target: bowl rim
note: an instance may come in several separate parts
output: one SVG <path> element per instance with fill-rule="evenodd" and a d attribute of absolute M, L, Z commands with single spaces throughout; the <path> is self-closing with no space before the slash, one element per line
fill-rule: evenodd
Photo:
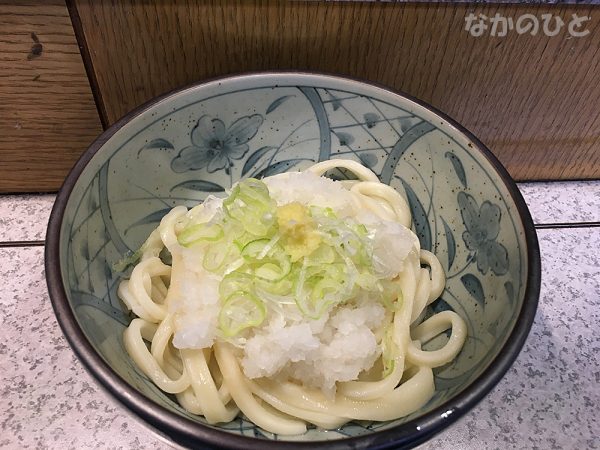
<path fill-rule="evenodd" d="M 533 323 L 537 308 L 541 283 L 541 264 L 538 240 L 530 212 L 515 182 L 497 158 L 482 142 L 463 126 L 443 112 L 423 101 L 403 92 L 378 83 L 347 76 L 313 71 L 283 70 L 269 70 L 231 74 L 198 81 L 158 96 L 133 109 L 101 133 L 82 154 L 67 176 L 57 196 L 49 219 L 45 243 L 45 266 L 46 280 L 51 302 L 58 322 L 71 348 L 94 379 L 130 412 L 161 433 L 181 444 L 188 445 L 208 444 L 216 447 L 258 449 L 269 447 L 287 449 L 327 448 L 331 449 L 360 448 L 394 448 L 414 446 L 424 442 L 456 421 L 483 399 L 503 377 L 520 353 Z M 390 428 L 363 435 L 333 440 L 305 441 L 275 441 L 239 435 L 198 423 L 165 409 L 139 392 L 119 376 L 95 350 L 83 332 L 68 301 L 61 274 L 60 257 L 60 234 L 66 206 L 79 177 L 93 157 L 111 137 L 131 120 L 157 104 L 186 91 L 227 81 L 243 80 L 249 77 L 272 78 L 276 81 L 278 77 L 299 77 L 314 81 L 328 79 L 375 87 L 394 97 L 408 100 L 437 116 L 466 137 L 473 144 L 471 149 L 483 156 L 495 170 L 513 200 L 524 231 L 527 260 L 527 274 L 523 305 L 514 326 L 498 354 L 486 369 L 466 388 L 440 406 L 417 418 Z"/>

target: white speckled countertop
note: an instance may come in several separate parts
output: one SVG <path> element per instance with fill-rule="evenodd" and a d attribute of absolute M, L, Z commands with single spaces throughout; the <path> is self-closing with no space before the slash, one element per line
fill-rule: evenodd
<path fill-rule="evenodd" d="M 600 182 L 561 182 L 557 183 L 529 183 L 520 185 L 538 228 L 543 270 L 541 296 L 537 315 L 530 335 L 518 359 L 498 386 L 473 410 L 453 426 L 423 445 L 422 449 L 600 449 L 600 423 L 597 412 L 600 407 L 600 228 Z M 98 448 L 150 449 L 169 447 L 144 427 L 132 419 L 102 391 L 85 371 L 68 346 L 54 317 L 45 285 L 43 262 L 43 242 L 47 220 L 55 197 L 49 195 L 0 196 L 0 448 L 18 449 L 23 448 L 73 449 Z"/>

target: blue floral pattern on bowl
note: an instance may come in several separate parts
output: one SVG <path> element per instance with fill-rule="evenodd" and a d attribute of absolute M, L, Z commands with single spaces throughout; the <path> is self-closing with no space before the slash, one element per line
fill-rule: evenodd
<path fill-rule="evenodd" d="M 506 248 L 501 244 L 496 241 L 500 228 L 501 211 L 499 206 L 486 200 L 482 204 L 479 209 L 475 199 L 464 192 L 459 192 L 458 197 L 458 203 L 460 207 L 464 225 L 466 229 L 463 233 L 462 238 L 468 249 L 474 253 L 472 259 L 477 261 L 477 269 L 484 275 L 491 269 L 494 274 L 499 275 L 505 274 L 508 270 L 508 256 Z"/>
<path fill-rule="evenodd" d="M 524 231 L 517 219 L 517 207 L 492 166 L 482 155 L 472 150 L 472 141 L 440 117 L 411 100 L 372 86 L 330 77 L 288 74 L 275 80 L 274 75 L 216 82 L 185 90 L 155 104 L 115 133 L 92 159 L 69 198 L 62 233 L 66 244 L 60 260 L 66 269 L 67 293 L 79 322 L 90 342 L 121 377 L 152 400 L 187 418 L 204 423 L 203 419 L 189 414 L 134 367 L 124 351 L 120 334 L 131 319 L 115 293 L 122 274 L 114 270 L 114 263 L 139 246 L 168 210 L 178 204 L 192 206 L 212 193 L 224 191 L 242 177 L 263 177 L 290 170 L 299 170 L 318 161 L 334 158 L 351 158 L 361 162 L 375 172 L 381 180 L 404 192 L 413 214 L 413 223 L 423 247 L 436 253 L 446 271 L 448 281 L 442 296 L 429 307 L 434 311 L 452 309 L 466 319 L 469 337 L 457 360 L 435 371 L 437 392 L 423 410 L 408 417 L 385 423 L 352 423 L 327 434 L 314 428 L 296 439 L 330 439 L 360 435 L 405 422 L 435 408 L 465 388 L 489 365 L 502 347 L 516 321 L 524 296 L 526 273 Z M 241 418 L 219 428 L 243 435 L 277 438 Z"/>
<path fill-rule="evenodd" d="M 219 119 L 204 115 L 199 118 L 190 135 L 192 145 L 183 148 L 171 162 L 171 167 L 174 172 L 182 172 L 207 168 L 208 173 L 213 173 L 221 169 L 228 173 L 233 165 L 233 160 L 240 160 L 245 156 L 249 149 L 247 142 L 255 136 L 264 119 L 261 115 L 255 114 L 243 117 L 237 120 L 228 127 Z"/>

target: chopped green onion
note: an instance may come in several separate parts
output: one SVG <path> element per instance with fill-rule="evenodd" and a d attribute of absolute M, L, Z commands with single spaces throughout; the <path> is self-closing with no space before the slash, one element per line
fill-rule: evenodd
<path fill-rule="evenodd" d="M 381 300 L 383 304 L 388 310 L 396 312 L 402 308 L 403 304 L 403 294 L 401 289 L 397 282 L 390 280 L 379 280 L 382 288 L 381 296 Z"/>
<path fill-rule="evenodd" d="M 239 182 L 233 189 L 231 194 L 223 203 L 223 207 L 226 214 L 231 218 L 240 222 L 246 231 L 256 236 L 264 236 L 275 223 L 275 217 L 273 213 L 275 206 L 274 200 L 270 197 L 267 186 L 261 181 L 250 178 Z"/>
<path fill-rule="evenodd" d="M 179 233 L 178 238 L 179 244 L 186 247 L 202 242 L 212 242 L 217 241 L 224 236 L 223 229 L 219 224 L 202 223 L 196 225 L 188 226 Z"/>
<path fill-rule="evenodd" d="M 140 259 L 143 252 L 142 247 L 134 252 L 129 251 L 125 256 L 125 257 L 120 260 L 112 265 L 112 270 L 115 272 L 122 272 L 126 270 L 128 266 L 136 264 Z"/>
<path fill-rule="evenodd" d="M 241 291 L 251 291 L 253 288 L 253 284 L 254 280 L 251 274 L 243 273 L 238 271 L 234 271 L 224 276 L 219 286 L 219 293 L 221 298 L 227 298 L 231 296 L 234 292 Z"/>
<path fill-rule="evenodd" d="M 307 258 L 311 265 L 317 265 L 332 264 L 336 258 L 336 254 L 332 247 L 328 245 L 320 245 L 316 250 L 311 253 Z"/>
<path fill-rule="evenodd" d="M 195 223 L 191 217 L 178 233 L 178 244 L 187 247 L 202 244 L 204 269 L 223 277 L 218 291 L 228 309 L 222 313 L 224 333 L 236 333 L 258 320 L 258 316 L 246 315 L 241 319 L 243 310 L 267 311 L 259 297 L 268 298 L 267 302 L 278 308 L 274 303 L 296 305 L 303 315 L 317 319 L 329 309 L 352 299 L 359 288 L 370 293 L 389 310 L 396 311 L 402 306 L 402 294 L 396 282 L 379 278 L 373 267 L 372 235 L 366 226 L 344 217 L 338 217 L 333 209 L 292 203 L 279 206 L 271 196 L 265 183 L 255 179 L 245 179 L 236 184 L 222 204 L 222 212 L 217 214 L 207 223 Z"/>
<path fill-rule="evenodd" d="M 232 254 L 233 246 L 228 242 L 221 241 L 215 245 L 208 246 L 206 249 L 203 260 L 203 267 L 207 270 L 211 272 L 215 272 L 225 266 L 225 263 L 230 255 Z"/>
<path fill-rule="evenodd" d="M 263 302 L 254 295 L 246 291 L 236 291 L 227 298 L 222 306 L 219 316 L 219 326 L 221 330 L 226 337 L 232 337 L 236 335 L 246 328 L 255 327 L 261 324 L 265 318 L 266 314 L 266 309 Z"/>
<path fill-rule="evenodd" d="M 396 359 L 398 350 L 393 338 L 394 330 L 394 324 L 392 323 L 388 325 L 381 343 L 382 347 L 382 360 L 384 368 L 382 373 L 382 377 L 384 378 L 391 374 L 395 367 Z"/>
<path fill-rule="evenodd" d="M 257 257 L 262 253 L 266 246 L 270 241 L 269 239 L 262 239 L 256 239 L 247 243 L 241 250 L 241 255 L 246 259 L 253 259 L 251 258 L 263 259 Z"/>

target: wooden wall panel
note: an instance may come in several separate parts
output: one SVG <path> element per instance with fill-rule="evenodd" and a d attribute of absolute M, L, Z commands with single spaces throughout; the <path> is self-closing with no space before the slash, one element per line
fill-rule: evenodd
<path fill-rule="evenodd" d="M 375 81 L 409 93 L 431 103 L 464 124 L 487 144 L 517 179 L 600 178 L 600 85 L 598 76 L 600 60 L 600 8 L 573 5 L 551 6 L 492 4 L 471 6 L 463 4 L 425 4 L 300 1 L 225 0 L 121 1 L 75 0 L 103 101 L 103 111 L 108 122 L 113 122 L 129 110 L 156 95 L 193 81 L 228 73 L 264 69 L 302 69 L 340 73 Z M 584 25 L 591 33 L 583 38 L 570 37 L 565 28 L 558 36 L 548 37 L 541 31 L 535 36 L 510 32 L 506 37 L 472 36 L 465 30 L 465 16 L 471 11 L 492 16 L 497 12 L 514 20 L 523 13 L 559 15 L 567 23 L 573 13 L 589 16 L 593 19 Z"/>
<path fill-rule="evenodd" d="M 101 131 L 99 119 L 65 2 L 40 0 L 31 2 L 16 2 L 0 1 L 0 192 L 54 191 L 59 188 L 67 172 L 84 149 Z"/>

